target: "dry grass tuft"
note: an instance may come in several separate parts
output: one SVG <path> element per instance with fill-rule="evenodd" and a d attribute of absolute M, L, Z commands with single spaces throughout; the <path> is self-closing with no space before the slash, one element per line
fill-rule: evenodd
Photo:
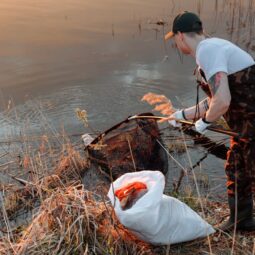
<path fill-rule="evenodd" d="M 173 106 L 170 100 L 164 95 L 160 95 L 153 93 L 150 92 L 150 93 L 145 94 L 141 100 L 141 101 L 145 101 L 151 105 L 155 105 L 154 109 L 152 110 L 160 112 L 162 115 L 167 116 L 168 116 L 175 112 L 176 110 Z"/>
<path fill-rule="evenodd" d="M 61 187 L 67 186 L 80 181 L 81 177 L 88 167 L 87 159 L 81 157 L 80 153 L 70 146 L 69 146 L 66 153 L 61 158 L 58 163 L 56 167 L 53 175 L 46 176 L 37 182 L 33 183 L 29 183 L 24 187 L 22 188 L 14 186 L 8 189 L 5 195 L 3 200 L 3 204 L 8 215 L 9 219 L 13 219 L 22 212 L 30 210 L 34 208 L 36 203 L 37 204 L 42 201 L 52 193 L 56 188 Z M 0 219 L 3 217 L 0 215 Z"/>
<path fill-rule="evenodd" d="M 33 220 L 31 224 L 22 232 L 22 235 L 18 242 L 13 244 L 0 242 L 0 254 L 15 254 L 19 255 L 26 254 L 102 254 L 153 254 L 152 247 L 138 240 L 124 228 L 118 224 L 110 206 L 102 202 L 98 202 L 94 199 L 93 194 L 85 190 L 82 185 L 79 185 L 66 188 L 59 188 L 48 198 L 43 202 L 37 216 Z"/>
<path fill-rule="evenodd" d="M 57 188 L 51 195 L 42 202 L 40 209 L 28 227 L 22 229 L 13 242 L 7 235 L 0 239 L 0 254 L 6 255 L 13 254 L 22 255 L 26 254 L 30 255 L 41 254 L 97 254 L 101 255 L 110 254 L 121 254 L 125 255 L 130 254 L 150 255 L 159 254 L 209 254 L 208 241 L 206 238 L 171 246 L 153 246 L 140 241 L 130 232 L 119 223 L 110 204 L 106 203 L 96 194 L 85 190 L 82 184 L 73 186 Z M 210 237 L 212 252 L 211 254 L 230 254 L 232 248 L 233 236 L 230 234 L 226 234 L 217 232 Z M 205 206 L 205 214 L 206 220 L 212 224 L 216 225 L 221 222 L 222 218 L 228 216 L 227 208 L 220 203 L 212 202 L 205 199 L 203 202 Z M 252 254 L 254 243 L 253 238 L 254 234 L 239 233 L 236 237 L 234 250 L 236 254 Z M 201 214 L 199 203 L 197 199 L 193 197 L 182 197 L 182 199 Z"/>
<path fill-rule="evenodd" d="M 72 180 L 79 180 L 89 166 L 89 164 L 84 155 L 83 158 L 78 151 L 77 151 L 70 145 L 67 150 L 67 153 L 61 157 L 58 165 L 55 170 L 55 174 L 58 175 L 60 179 L 66 181 L 64 182 L 68 182 Z"/>

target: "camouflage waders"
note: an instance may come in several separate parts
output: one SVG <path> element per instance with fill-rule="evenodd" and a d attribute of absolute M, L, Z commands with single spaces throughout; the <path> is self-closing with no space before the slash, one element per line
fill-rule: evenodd
<path fill-rule="evenodd" d="M 227 178 L 227 188 L 229 196 L 234 196 L 236 189 L 239 199 L 244 199 L 252 194 L 255 195 L 255 65 L 228 76 L 229 86 L 231 94 L 231 103 L 229 109 L 224 115 L 225 119 L 232 131 L 239 133 L 241 138 L 231 138 L 230 148 L 227 154 L 227 161 L 225 167 Z M 209 97 L 211 96 L 209 88 L 207 84 L 199 84 Z M 236 183 L 238 187 L 235 187 Z"/>
<path fill-rule="evenodd" d="M 230 149 L 227 155 L 227 162 L 225 168 L 228 180 L 227 183 L 228 194 L 233 196 L 235 193 L 235 181 L 237 184 L 237 192 L 240 199 L 247 197 L 255 191 L 255 65 L 252 66 L 229 76 L 228 78 L 231 95 L 231 103 L 228 110 L 224 116 L 230 128 L 241 135 L 240 139 L 232 138 Z"/>

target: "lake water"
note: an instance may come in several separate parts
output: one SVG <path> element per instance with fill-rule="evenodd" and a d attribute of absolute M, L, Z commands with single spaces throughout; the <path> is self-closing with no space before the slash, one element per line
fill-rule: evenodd
<path fill-rule="evenodd" d="M 77 119 L 75 113 L 76 108 L 85 109 L 88 113 L 88 119 L 91 127 L 95 130 L 103 131 L 130 115 L 152 110 L 150 106 L 140 101 L 141 97 L 146 93 L 151 92 L 166 94 L 178 107 L 182 104 L 188 106 L 194 104 L 196 85 L 193 75 L 195 63 L 191 57 L 180 56 L 172 47 L 171 42 L 164 43 L 163 34 L 171 29 L 171 23 L 175 15 L 184 9 L 199 13 L 204 21 L 204 27 L 208 34 L 232 40 L 254 56 L 255 45 L 254 32 L 255 2 L 250 0 L 242 1 L 230 0 L 226 1 L 164 0 L 149 0 L 145 1 L 133 0 L 92 0 L 0 0 L 0 81 L 1 137 L 18 135 L 25 126 L 29 132 L 42 132 L 49 127 L 55 130 L 65 129 L 70 133 L 88 132 Z M 156 23 L 162 20 L 167 23 L 163 26 Z"/>

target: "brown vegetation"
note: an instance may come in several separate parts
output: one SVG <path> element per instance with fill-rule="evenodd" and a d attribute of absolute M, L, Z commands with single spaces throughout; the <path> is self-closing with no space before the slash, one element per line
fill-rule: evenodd
<path fill-rule="evenodd" d="M 207 239 L 197 240 L 179 245 L 167 246 L 153 246 L 140 241 L 129 231 L 122 226 L 118 221 L 114 213 L 112 206 L 99 195 L 91 191 L 86 190 L 81 183 L 81 177 L 84 171 L 88 171 L 88 164 L 78 152 L 69 147 L 69 154 L 62 157 L 55 171 L 55 175 L 44 177 L 40 182 L 28 185 L 26 187 L 16 190 L 10 190 L 4 198 L 3 209 L 4 207 L 7 217 L 2 217 L 2 225 L 0 241 L 0 254 L 111 254 L 210 254 L 210 248 L 213 254 L 231 254 L 231 250 L 236 254 L 254 254 L 254 244 L 253 235 L 248 235 L 243 233 L 239 233 L 234 240 L 232 235 L 218 232 L 210 237 L 210 246 Z M 225 205 L 203 199 L 204 211 L 205 219 L 211 224 L 216 225 L 220 223 L 228 214 L 227 210 Z M 16 227 L 8 228 L 8 221 L 18 216 L 18 212 L 39 207 L 29 224 L 17 225 Z M 184 197 L 180 195 L 178 197 L 202 215 L 199 200 L 200 199 L 190 196 L 186 192 Z"/>

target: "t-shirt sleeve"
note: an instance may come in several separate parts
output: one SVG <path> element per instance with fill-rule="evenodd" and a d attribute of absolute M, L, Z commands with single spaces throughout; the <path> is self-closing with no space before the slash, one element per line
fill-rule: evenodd
<path fill-rule="evenodd" d="M 218 72 L 224 72 L 228 74 L 228 70 L 227 61 L 228 63 L 227 56 L 227 48 L 223 46 L 220 47 L 217 45 L 210 43 L 211 44 L 206 44 L 201 46 L 198 50 L 196 57 L 197 64 L 201 67 L 205 74 L 207 81 L 215 74 Z"/>

